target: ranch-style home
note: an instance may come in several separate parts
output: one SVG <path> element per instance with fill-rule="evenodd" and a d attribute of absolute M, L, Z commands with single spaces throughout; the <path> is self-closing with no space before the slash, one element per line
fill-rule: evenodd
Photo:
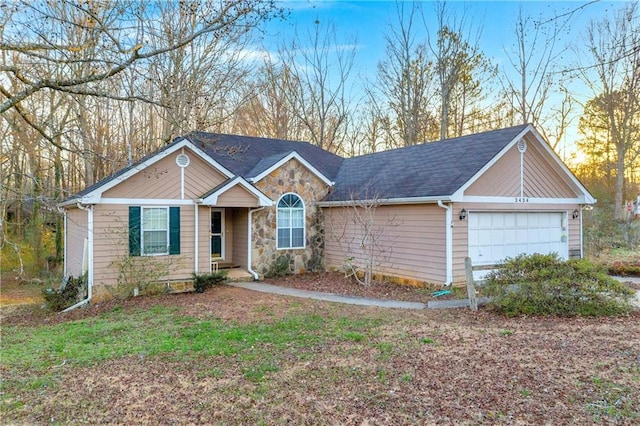
<path fill-rule="evenodd" d="M 519 126 L 349 158 L 343 158 L 305 142 L 196 132 L 180 138 L 138 162 L 89 187 L 60 204 L 65 213 L 65 276 L 87 274 L 89 289 L 88 299 L 101 300 L 142 281 L 155 281 L 171 291 L 190 290 L 193 273 L 203 274 L 224 266 L 245 272 L 248 278 L 258 280 L 283 256 L 294 272 L 344 268 L 346 264 L 357 266 L 374 257 L 375 273 L 401 281 L 440 284 L 465 282 L 464 259 L 469 256 L 475 265 L 489 265 L 521 253 L 558 253 L 562 258 L 582 257 L 582 210 L 596 201 L 563 163 L 531 124 Z"/>

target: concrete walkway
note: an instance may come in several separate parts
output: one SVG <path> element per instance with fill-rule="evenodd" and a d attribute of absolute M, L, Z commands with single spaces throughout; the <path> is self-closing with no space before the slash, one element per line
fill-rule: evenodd
<path fill-rule="evenodd" d="M 227 282 L 226 284 L 230 286 L 267 293 L 303 298 L 355 305 L 390 308 L 413 309 L 444 309 L 469 307 L 469 303 L 468 299 L 431 300 L 426 304 L 418 302 L 410 302 L 391 300 L 383 300 L 321 292 L 303 290 L 278 286 L 269 284 L 254 282 Z M 620 277 L 612 277 L 623 282 L 630 281 L 640 283 L 640 278 Z M 637 290 L 634 304 L 640 308 L 640 290 Z M 478 306 L 483 305 L 489 302 L 489 298 L 483 297 L 478 299 Z"/>
<path fill-rule="evenodd" d="M 318 300 L 348 304 L 364 306 L 368 306 L 390 308 L 413 309 L 424 309 L 427 307 L 424 303 L 374 299 L 354 296 L 340 295 L 336 294 L 282 287 L 274 285 L 254 282 L 230 282 L 226 285 L 262 292 L 282 295 L 303 298 L 308 298 Z"/>

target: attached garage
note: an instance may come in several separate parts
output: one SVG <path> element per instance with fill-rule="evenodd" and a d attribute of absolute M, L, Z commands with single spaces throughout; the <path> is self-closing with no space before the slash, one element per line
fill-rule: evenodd
<path fill-rule="evenodd" d="M 346 214 L 355 205 L 354 200 L 372 200 L 399 225 L 383 227 L 384 243 L 377 241 L 378 246 L 386 248 L 376 269 L 381 274 L 434 283 L 463 283 L 465 279 L 465 258 L 470 257 L 475 266 L 493 265 L 520 254 L 556 253 L 562 258 L 582 256 L 582 211 L 596 200 L 562 162 L 543 138 L 530 124 L 509 128 L 345 159 L 337 176 L 335 186 L 320 205 L 325 213 L 325 247 L 327 267 L 339 268 L 346 257 L 363 264 L 362 257 L 357 249 L 345 249 L 344 234 L 331 224 L 333 218 Z M 349 229 L 353 234 L 359 229 Z"/>
<path fill-rule="evenodd" d="M 508 257 L 514 257 L 520 254 L 532 254 L 536 253 L 545 254 L 556 253 L 565 260 L 568 256 L 567 217 L 566 212 L 469 212 L 468 221 L 469 255 L 474 265 L 490 265 L 498 263 Z"/>

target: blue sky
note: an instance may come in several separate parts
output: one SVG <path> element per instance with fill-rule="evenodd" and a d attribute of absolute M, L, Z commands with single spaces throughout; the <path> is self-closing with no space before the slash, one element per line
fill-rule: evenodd
<path fill-rule="evenodd" d="M 479 44 L 483 52 L 496 64 L 508 72 L 510 68 L 507 52 L 512 49 L 515 41 L 514 28 L 520 5 L 525 13 L 544 20 L 573 11 L 570 24 L 557 45 L 568 48 L 558 67 L 574 68 L 578 63 L 571 49 L 582 47 L 584 33 L 590 21 L 599 19 L 622 7 L 624 2 L 616 1 L 587 2 L 583 1 L 475 1 L 471 2 L 449 1 L 447 7 L 457 16 L 465 16 L 475 32 L 480 30 Z M 335 25 L 338 36 L 347 42 L 355 37 L 357 44 L 354 73 L 360 82 L 364 78 L 375 79 L 377 63 L 384 58 L 385 41 L 384 35 L 389 23 L 397 22 L 394 1 L 324 1 L 303 0 L 278 3 L 290 9 L 290 17 L 284 21 L 272 21 L 267 25 L 263 43 L 268 50 L 274 51 L 278 42 L 290 38 L 295 28 L 302 33 L 312 29 L 316 20 Z M 422 3 L 429 29 L 433 33 L 436 28 L 433 3 L 426 1 Z M 593 94 L 576 81 L 572 88 L 581 101 L 589 99 Z M 578 137 L 575 124 L 570 133 L 567 149 L 572 150 L 573 142 Z M 424 26 L 420 21 L 421 33 L 418 40 L 427 38 Z"/>
<path fill-rule="evenodd" d="M 334 24 L 339 35 L 348 38 L 355 36 L 358 42 L 357 67 L 367 74 L 384 56 L 384 34 L 389 22 L 395 23 L 395 1 L 323 1 L 301 0 L 278 3 L 290 9 L 291 13 L 286 21 L 271 21 L 266 28 L 265 43 L 267 47 L 272 46 L 279 40 L 289 37 L 295 28 L 302 32 L 312 28 L 316 19 L 323 23 L 330 22 Z M 499 62 L 505 61 L 505 49 L 510 49 L 514 40 L 513 29 L 520 5 L 524 8 L 525 12 L 535 17 L 540 16 L 547 19 L 574 10 L 588 2 L 580 1 L 474 1 L 470 2 L 450 1 L 447 5 L 458 17 L 465 13 L 475 30 L 481 30 L 480 46 L 486 55 Z M 622 6 L 622 2 L 600 1 L 588 5 L 573 14 L 570 33 L 566 35 L 564 42 L 568 44 L 577 41 L 591 19 L 598 19 L 612 10 Z M 421 3 L 426 17 L 431 20 L 431 30 L 436 28 L 432 2 L 426 1 Z"/>

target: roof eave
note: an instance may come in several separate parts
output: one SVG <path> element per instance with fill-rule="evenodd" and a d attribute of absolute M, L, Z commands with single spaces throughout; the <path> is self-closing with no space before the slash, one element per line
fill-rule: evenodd
<path fill-rule="evenodd" d="M 317 203 L 318 206 L 323 207 L 333 207 L 352 206 L 362 204 L 396 205 L 405 204 L 426 204 L 437 203 L 438 201 L 447 202 L 452 201 L 451 196 L 448 195 L 444 196 L 411 197 L 378 199 L 360 200 L 355 199 L 353 200 L 327 201 L 321 201 Z"/>

